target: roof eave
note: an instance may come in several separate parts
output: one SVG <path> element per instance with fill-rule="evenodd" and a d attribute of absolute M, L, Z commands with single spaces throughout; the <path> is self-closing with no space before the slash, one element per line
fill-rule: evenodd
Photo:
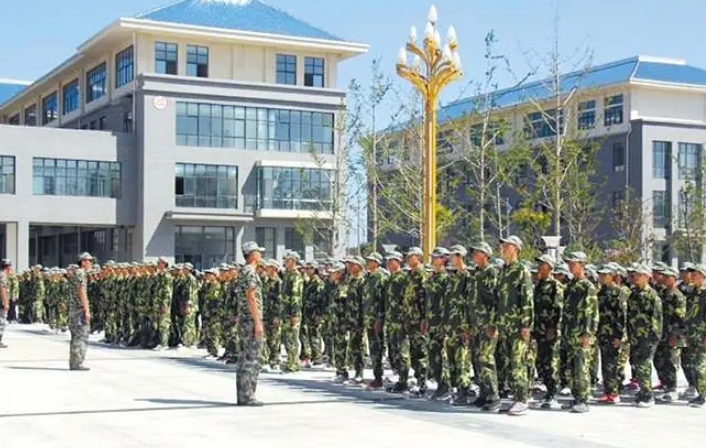
<path fill-rule="evenodd" d="M 706 85 L 679 83 L 643 79 L 635 78 L 630 80 L 629 84 L 632 86 L 646 87 L 659 88 L 673 90 L 679 90 L 702 91 L 700 92 L 706 91 Z"/>
<path fill-rule="evenodd" d="M 236 39 L 241 41 L 259 44 L 271 44 L 309 47 L 341 54 L 343 58 L 353 57 L 357 55 L 367 53 L 370 45 L 365 44 L 343 41 L 310 38 L 295 36 L 245 31 L 239 30 L 208 27 L 176 23 L 163 22 L 131 18 L 121 18 L 118 22 L 120 26 L 127 29 L 149 31 L 207 35 L 216 37 Z"/>
<path fill-rule="evenodd" d="M 77 52 L 82 53 L 86 51 L 91 47 L 102 40 L 107 36 L 111 34 L 120 28 L 120 23 L 122 19 L 118 19 L 105 27 L 77 47 Z"/>

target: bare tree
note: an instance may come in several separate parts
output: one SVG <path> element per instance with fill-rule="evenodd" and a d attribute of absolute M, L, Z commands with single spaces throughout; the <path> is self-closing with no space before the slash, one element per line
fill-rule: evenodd
<path fill-rule="evenodd" d="M 641 199 L 640 195 L 628 188 L 624 193 L 621 199 L 611 209 L 610 223 L 615 233 L 615 238 L 608 242 L 608 247 L 605 252 L 605 257 L 610 261 L 614 261 L 624 265 L 648 258 L 649 249 L 654 242 L 654 234 L 652 228 L 652 216 L 649 210 L 649 204 Z"/>

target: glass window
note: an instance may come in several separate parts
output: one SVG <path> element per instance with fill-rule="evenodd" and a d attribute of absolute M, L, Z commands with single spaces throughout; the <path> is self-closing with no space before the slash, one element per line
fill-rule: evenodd
<path fill-rule="evenodd" d="M 285 251 L 297 251 L 302 257 L 304 252 L 304 244 L 302 236 L 295 228 L 285 228 Z"/>
<path fill-rule="evenodd" d="M 63 97 L 62 112 L 64 116 L 74 111 L 78 110 L 80 105 L 79 88 L 79 81 L 80 80 L 76 79 L 63 86 L 62 95 L 63 93 Z"/>
<path fill-rule="evenodd" d="M 86 99 L 87 104 L 102 97 L 106 94 L 106 79 L 107 75 L 106 70 L 106 64 L 105 62 L 86 72 L 86 88 L 87 92 Z"/>
<path fill-rule="evenodd" d="M 604 101 L 604 125 L 607 126 L 622 124 L 623 122 L 623 95 L 622 94 L 613 96 L 609 97 L 606 97 Z"/>
<path fill-rule="evenodd" d="M 222 263 L 230 263 L 235 261 L 235 228 L 229 227 L 175 226 L 175 258 L 177 263 L 192 263 L 197 270 L 209 269 Z"/>
<path fill-rule="evenodd" d="M 272 167 L 259 167 L 257 173 L 257 205 L 259 209 L 301 210 L 322 211 L 330 211 L 332 207 L 332 194 L 333 186 L 331 170 Z"/>
<path fill-rule="evenodd" d="M 613 144 L 613 172 L 620 172 L 625 171 L 626 164 L 625 155 L 625 145 L 621 142 L 617 142 Z"/>
<path fill-rule="evenodd" d="M 120 52 L 116 56 L 116 88 L 121 87 L 131 82 L 134 78 L 134 51 L 132 45 L 130 47 Z"/>
<path fill-rule="evenodd" d="M 531 113 L 526 116 L 525 136 L 528 138 L 543 138 L 555 136 L 557 131 L 556 118 L 557 113 L 556 109 L 552 109 L 543 112 L 541 111 Z M 559 132 L 563 134 L 564 118 L 563 110 L 559 115 Z"/>
<path fill-rule="evenodd" d="M 579 103 L 578 108 L 578 129 L 582 130 L 586 130 L 591 129 L 595 127 L 596 115 L 596 100 L 592 100 L 588 101 Z"/>
<path fill-rule="evenodd" d="M 701 149 L 701 145 L 690 143 L 679 143 L 678 150 L 679 179 L 692 180 L 697 178 L 699 174 L 699 165 Z"/>
<path fill-rule="evenodd" d="M 33 158 L 33 189 L 35 195 L 79 196 L 117 198 L 121 198 L 121 164 L 117 162 L 107 162 L 61 159 Z"/>
<path fill-rule="evenodd" d="M 305 86 L 324 88 L 324 71 L 325 65 L 324 58 L 310 57 L 305 57 L 305 71 L 304 82 Z"/>
<path fill-rule="evenodd" d="M 58 92 L 53 92 L 48 96 L 42 99 L 42 124 L 45 125 L 53 121 L 58 118 Z"/>
<path fill-rule="evenodd" d="M 670 207 L 670 201 L 666 191 L 653 191 L 652 199 L 653 203 L 653 222 L 655 227 L 667 227 L 670 223 L 671 218 Z"/>
<path fill-rule="evenodd" d="M 296 85 L 297 72 L 296 74 L 297 57 L 294 55 L 277 54 L 276 59 L 276 80 L 277 84 Z"/>
<path fill-rule="evenodd" d="M 222 209 L 235 209 L 238 205 L 238 175 L 237 166 L 194 164 L 177 164 L 175 172 L 175 184 L 176 206 L 181 207 L 213 208 Z"/>
<path fill-rule="evenodd" d="M 277 229 L 270 227 L 256 227 L 256 241 L 260 246 L 266 248 L 266 253 L 268 258 L 274 258 L 276 253 L 277 239 L 276 237 L 277 233 Z"/>
<path fill-rule="evenodd" d="M 238 107 L 216 104 L 205 104 L 177 102 L 177 144 L 181 146 L 214 147 L 289 152 L 315 152 L 321 154 L 334 154 L 334 115 L 327 113 L 245 107 Z"/>
<path fill-rule="evenodd" d="M 15 194 L 15 158 L 11 156 L 0 156 L 0 194 Z"/>
<path fill-rule="evenodd" d="M 652 155 L 653 173 L 653 178 L 660 179 L 668 179 L 669 177 L 671 162 L 671 142 L 653 141 Z"/>
<path fill-rule="evenodd" d="M 178 71 L 178 45 L 174 43 L 156 42 L 155 47 L 155 69 L 156 73 L 160 74 L 177 75 Z"/>
<path fill-rule="evenodd" d="M 36 103 L 31 105 L 24 110 L 24 122 L 25 126 L 37 126 L 37 107 Z"/>
<path fill-rule="evenodd" d="M 191 76 L 207 78 L 208 76 L 209 52 L 208 47 L 192 45 L 187 45 L 187 76 Z"/>

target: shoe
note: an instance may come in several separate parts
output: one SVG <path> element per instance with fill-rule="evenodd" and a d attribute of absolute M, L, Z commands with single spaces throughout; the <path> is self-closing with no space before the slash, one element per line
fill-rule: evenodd
<path fill-rule="evenodd" d="M 353 382 L 357 384 L 362 384 L 364 381 L 363 375 L 359 373 L 355 375 L 353 379 Z"/>
<path fill-rule="evenodd" d="M 688 404 L 690 407 L 699 408 L 703 408 L 706 403 L 706 399 L 702 398 L 704 397 L 699 396 L 694 398 L 690 400 Z"/>
<path fill-rule="evenodd" d="M 552 395 L 546 395 L 544 399 L 542 404 L 541 405 L 541 409 L 559 409 L 560 407 L 559 403 L 558 402 Z"/>
<path fill-rule="evenodd" d="M 379 390 L 383 388 L 383 383 L 382 379 L 374 379 L 367 387 L 367 389 L 372 390 Z"/>
<path fill-rule="evenodd" d="M 481 408 L 484 412 L 498 412 L 500 411 L 502 402 L 498 398 L 498 400 L 489 401 L 484 404 Z"/>
<path fill-rule="evenodd" d="M 325 364 L 322 363 L 324 362 L 316 361 L 312 363 L 313 367 L 321 367 Z"/>
<path fill-rule="evenodd" d="M 653 407 L 655 402 L 653 397 L 645 397 L 638 401 L 637 400 L 636 406 L 639 408 L 649 408 Z"/>
<path fill-rule="evenodd" d="M 7 345 L 2 342 L 0 342 L 0 349 L 7 348 L 8 348 L 8 345 Z"/>
<path fill-rule="evenodd" d="M 237 402 L 237 406 L 257 407 L 261 407 L 264 406 L 264 403 L 258 400 L 254 399 L 247 401 L 242 401 Z"/>
<path fill-rule="evenodd" d="M 570 388 L 568 387 L 564 387 L 559 393 L 559 395 L 564 396 L 570 396 L 572 392 Z"/>
<path fill-rule="evenodd" d="M 640 389 L 637 379 L 631 379 L 627 387 L 630 390 L 636 391 Z"/>
<path fill-rule="evenodd" d="M 672 402 L 677 400 L 677 396 L 676 391 L 672 390 L 666 392 L 662 395 L 661 400 L 665 402 Z"/>
<path fill-rule="evenodd" d="M 683 395 L 684 398 L 689 400 L 695 398 L 696 398 L 697 394 L 695 389 L 693 386 L 689 386 L 685 391 Z"/>
<path fill-rule="evenodd" d="M 85 366 L 81 366 L 70 367 L 70 370 L 73 371 L 90 371 L 90 368 Z"/>
<path fill-rule="evenodd" d="M 342 384 L 346 383 L 349 379 L 348 375 L 346 374 L 336 374 L 338 375 L 334 378 L 333 382 L 337 384 Z"/>
<path fill-rule="evenodd" d="M 577 401 L 570 407 L 570 412 L 575 413 L 585 413 L 589 412 L 589 408 L 586 402 L 582 401 Z"/>
<path fill-rule="evenodd" d="M 284 368 L 284 373 L 295 373 L 300 371 L 299 367 L 297 365 L 296 367 L 292 366 L 288 366 Z"/>
<path fill-rule="evenodd" d="M 281 369 L 279 365 L 277 364 L 273 365 L 270 365 L 270 369 L 269 369 L 271 373 L 281 373 Z"/>
<path fill-rule="evenodd" d="M 477 408 L 483 408 L 488 402 L 487 398 L 485 397 L 479 396 L 474 402 L 473 400 L 472 406 L 476 407 Z"/>
<path fill-rule="evenodd" d="M 444 386 L 439 386 L 435 392 L 432 395 L 430 399 L 433 401 L 447 401 L 451 399 L 451 395 L 448 389 L 448 387 Z"/>
<path fill-rule="evenodd" d="M 508 399 L 510 396 L 510 391 L 505 389 L 504 389 L 499 392 L 500 399 Z"/>
<path fill-rule="evenodd" d="M 227 365 L 234 365 L 238 363 L 238 360 L 234 358 L 229 358 L 231 359 L 227 359 L 225 363 Z"/>
<path fill-rule="evenodd" d="M 655 392 L 660 392 L 664 391 L 664 388 L 661 381 L 654 386 L 652 390 Z"/>
<path fill-rule="evenodd" d="M 528 413 L 529 407 L 527 403 L 523 402 L 517 401 L 512 406 L 508 412 L 509 415 L 515 416 L 519 416 L 524 415 Z"/>
<path fill-rule="evenodd" d="M 452 400 L 452 404 L 455 406 L 465 406 L 469 404 L 469 395 L 468 390 L 464 387 L 460 387 L 457 391 L 455 395 Z"/>
<path fill-rule="evenodd" d="M 311 364 L 309 359 L 305 359 L 301 361 L 302 368 L 303 367 L 307 369 L 309 369 L 311 368 Z"/>
<path fill-rule="evenodd" d="M 398 382 L 391 386 L 387 388 L 386 389 L 387 392 L 394 393 L 403 393 L 409 390 L 408 386 L 406 382 L 399 382 L 398 380 Z"/>

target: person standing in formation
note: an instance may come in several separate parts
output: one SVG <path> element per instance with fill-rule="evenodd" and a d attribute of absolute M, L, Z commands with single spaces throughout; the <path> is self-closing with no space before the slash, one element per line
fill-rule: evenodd
<path fill-rule="evenodd" d="M 8 283 L 8 274 L 11 268 L 11 262 L 4 258 L 0 267 L 0 298 L 1 302 L 0 315 L 0 348 L 7 348 L 7 345 L 4 344 L 2 340 L 4 335 L 5 328 L 7 324 L 7 319 L 10 306 L 10 295 Z"/>
<path fill-rule="evenodd" d="M 87 272 L 91 269 L 93 262 L 93 258 L 89 253 L 85 252 L 78 256 L 79 266 L 74 270 L 73 283 L 73 289 L 69 305 L 69 329 L 71 334 L 69 366 L 71 371 L 87 371 L 91 369 L 83 365 L 86 355 L 91 318 L 90 306 L 87 294 Z"/>

